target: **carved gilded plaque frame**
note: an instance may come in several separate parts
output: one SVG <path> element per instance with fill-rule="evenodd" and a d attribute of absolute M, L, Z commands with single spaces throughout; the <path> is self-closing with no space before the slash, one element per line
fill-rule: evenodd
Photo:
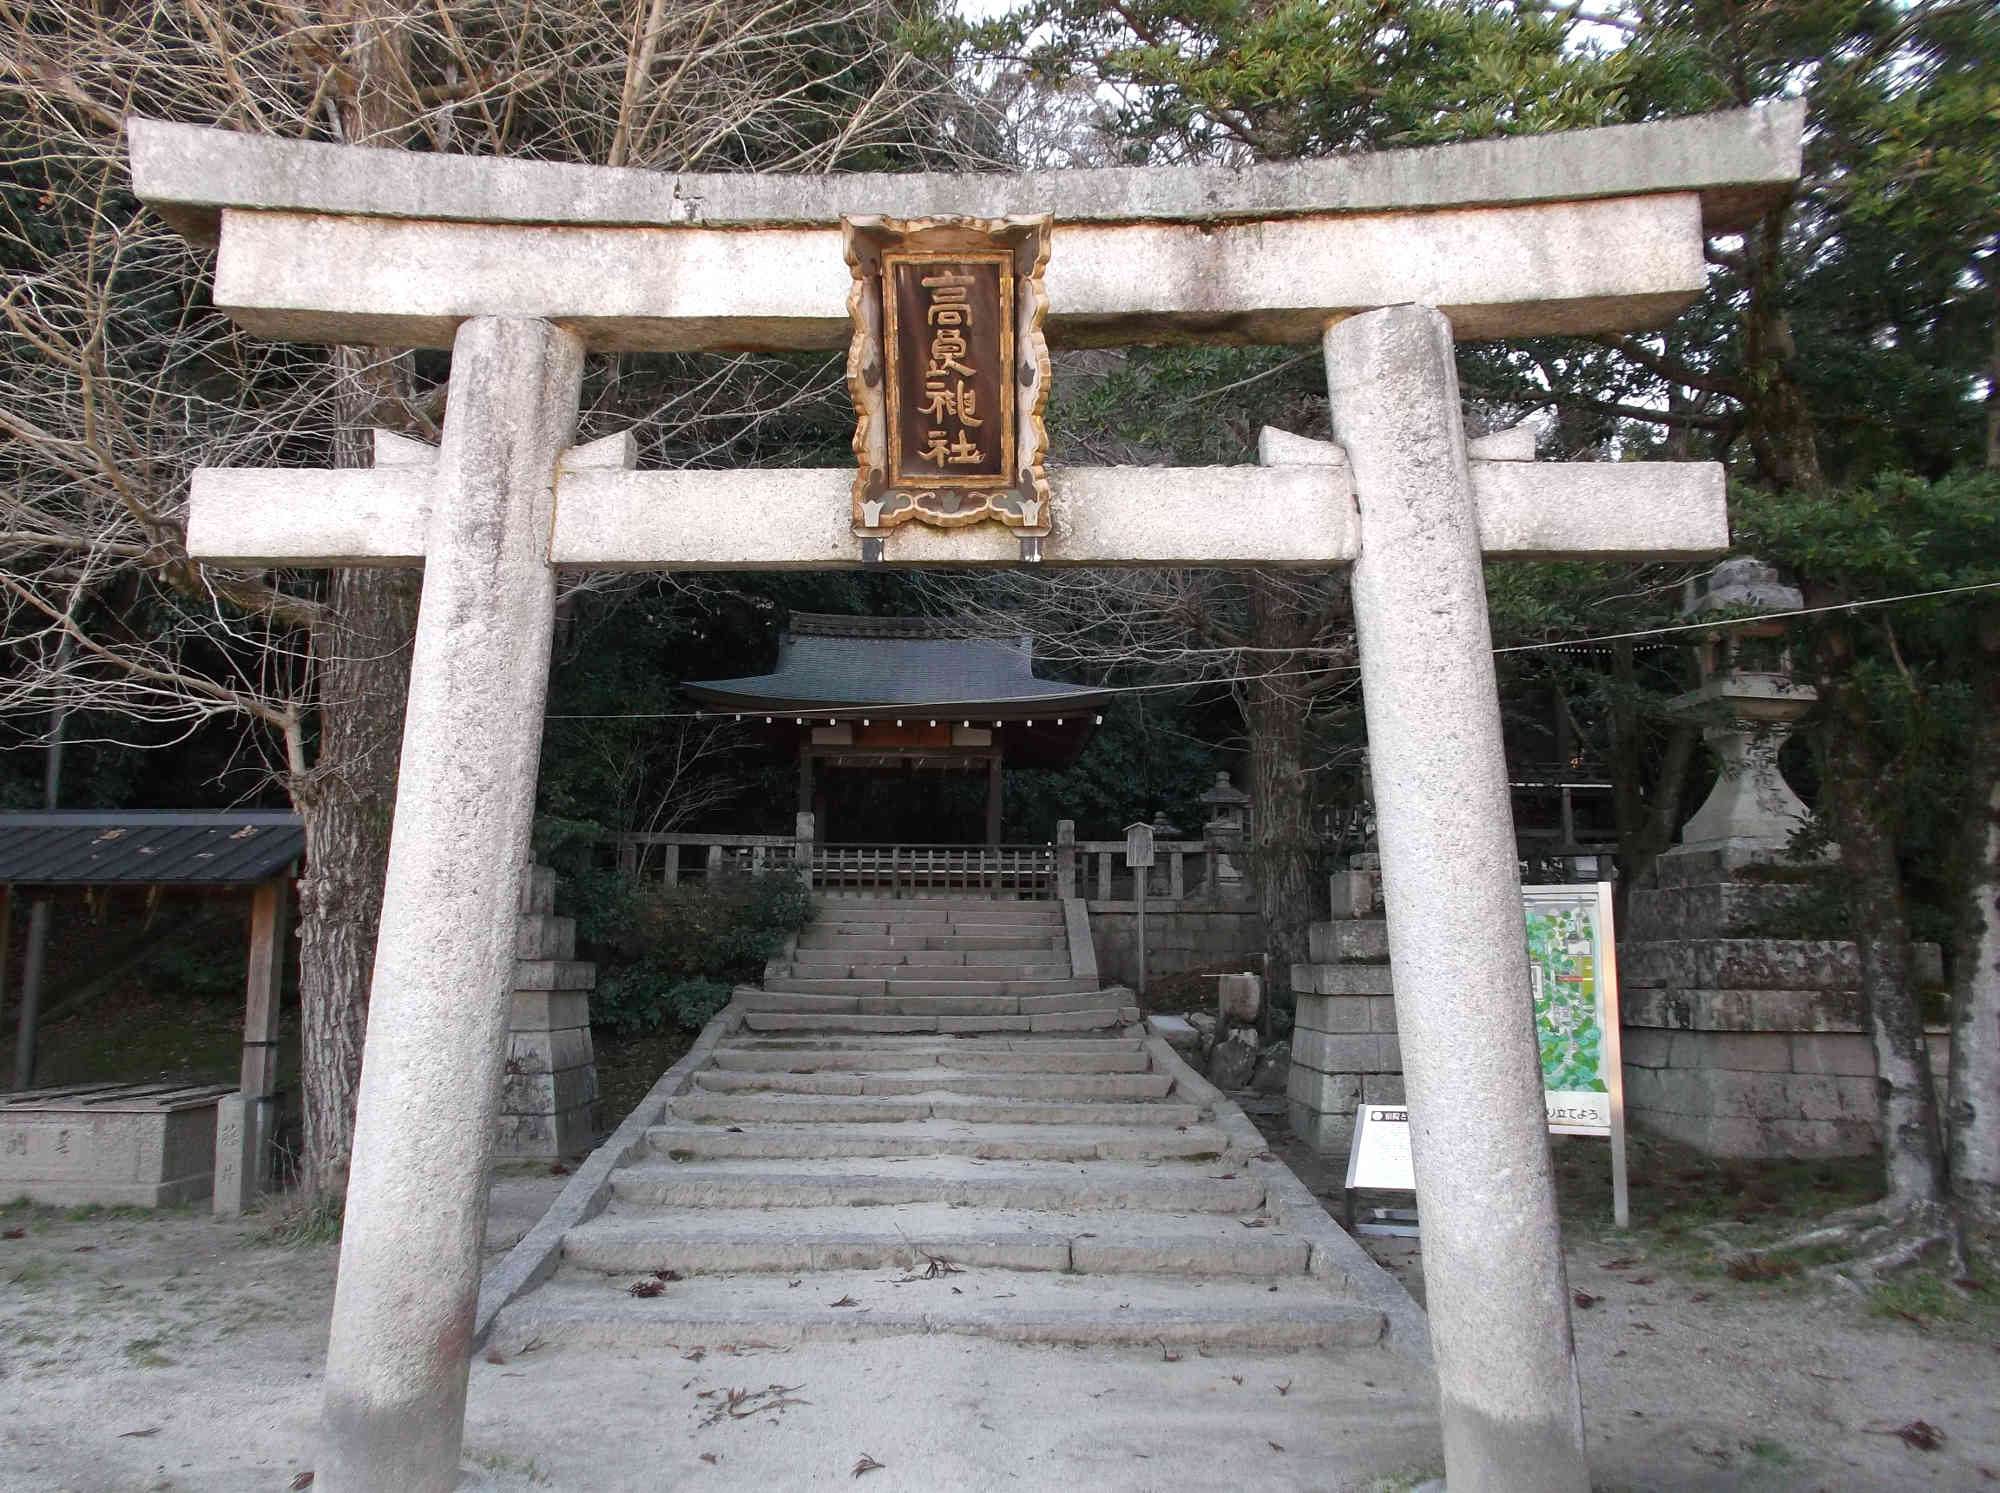
<path fill-rule="evenodd" d="M 1049 217 L 892 219 L 866 216 L 843 218 L 844 251 L 854 279 L 848 302 L 854 330 L 845 374 L 856 411 L 853 529 L 862 539 L 879 539 L 908 521 L 946 528 L 997 520 L 1026 540 L 1048 535 L 1050 523 L 1044 418 L 1051 367 L 1042 328 L 1047 304 L 1041 277 L 1047 259 L 1051 224 Z"/>

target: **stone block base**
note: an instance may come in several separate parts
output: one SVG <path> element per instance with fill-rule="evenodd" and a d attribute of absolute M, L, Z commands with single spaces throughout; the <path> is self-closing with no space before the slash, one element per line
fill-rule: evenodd
<path fill-rule="evenodd" d="M 599 1131 L 598 1092 L 589 1022 L 589 995 L 595 984 L 595 965 L 574 960 L 575 922 L 553 915 L 554 877 L 547 867 L 531 867 L 517 936 L 516 987 L 512 997 L 508 1053 L 496 1131 L 496 1155 L 502 1159 L 551 1159 L 583 1153 L 595 1146 Z"/>
<path fill-rule="evenodd" d="M 1386 994 L 1310 994 L 1314 988 L 1344 982 L 1322 978 L 1325 971 L 1363 970 L 1371 977 L 1364 983 L 1386 989 L 1389 983 L 1387 965 L 1294 966 L 1295 1007 L 1290 1070 L 1286 1090 L 1292 1132 L 1318 1151 L 1343 1154 L 1351 1143 L 1356 1111 L 1361 1103 L 1402 1103 L 1404 1092 L 1393 996 Z M 1320 935 L 1321 924 L 1313 930 L 1326 946 L 1334 946 L 1330 936 Z"/>
<path fill-rule="evenodd" d="M 1880 1146 L 1874 1059 L 1867 1037 L 1859 1031 L 1672 1031 L 1628 1026 L 1623 1030 L 1627 1120 L 1634 1128 L 1675 1140 L 1710 1156 L 1735 1159 L 1866 1155 Z M 1929 1033 L 1934 1071 L 1942 1081 L 1947 1072 L 1946 1033 Z"/>

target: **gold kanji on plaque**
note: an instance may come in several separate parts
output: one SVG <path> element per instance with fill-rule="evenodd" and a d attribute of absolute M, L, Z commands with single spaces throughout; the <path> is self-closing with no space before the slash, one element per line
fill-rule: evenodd
<path fill-rule="evenodd" d="M 1043 468 L 1047 442 L 1043 419 L 1050 367 L 1042 328 L 1047 306 L 1041 278 L 1051 240 L 1049 217 L 891 219 L 871 216 L 843 218 L 844 247 L 853 278 L 849 304 L 853 327 L 846 377 L 858 419 L 853 443 L 858 465 L 852 498 L 854 533 L 876 540 L 907 521 L 947 528 L 997 520 L 1030 541 L 1049 533 L 1049 490 Z"/>

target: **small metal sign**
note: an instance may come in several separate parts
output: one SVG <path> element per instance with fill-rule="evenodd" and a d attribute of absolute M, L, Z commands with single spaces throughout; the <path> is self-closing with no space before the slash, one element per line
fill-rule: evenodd
<path fill-rule="evenodd" d="M 1145 822 L 1138 822 L 1126 827 L 1126 858 L 1128 867 L 1136 869 L 1151 868 L 1154 863 L 1154 843 L 1152 826 Z"/>
<path fill-rule="evenodd" d="M 1049 530 L 1049 490 L 1042 466 L 1047 444 L 1042 420 L 1050 366 L 1041 327 L 1047 305 L 1040 278 L 1048 254 L 1049 218 L 901 220 L 852 216 L 842 219 L 846 256 L 855 279 L 850 305 L 854 328 L 846 375 L 857 413 L 853 525 L 866 546 L 907 521 L 946 528 L 997 520 L 1023 537 L 1024 558 Z"/>

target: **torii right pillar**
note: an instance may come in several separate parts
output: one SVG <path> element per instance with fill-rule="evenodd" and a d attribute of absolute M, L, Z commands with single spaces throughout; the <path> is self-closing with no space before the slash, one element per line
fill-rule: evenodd
<path fill-rule="evenodd" d="M 1353 592 L 1375 795 L 1397 1020 L 1410 1118 L 1425 1275 L 1449 1493 L 1589 1493 L 1581 1403 L 1533 1017 L 1517 862 L 1481 552 L 1448 319 L 1432 308 L 1403 304 L 1337 321 L 1324 334 L 1334 437 L 1347 451 L 1362 526 Z"/>

